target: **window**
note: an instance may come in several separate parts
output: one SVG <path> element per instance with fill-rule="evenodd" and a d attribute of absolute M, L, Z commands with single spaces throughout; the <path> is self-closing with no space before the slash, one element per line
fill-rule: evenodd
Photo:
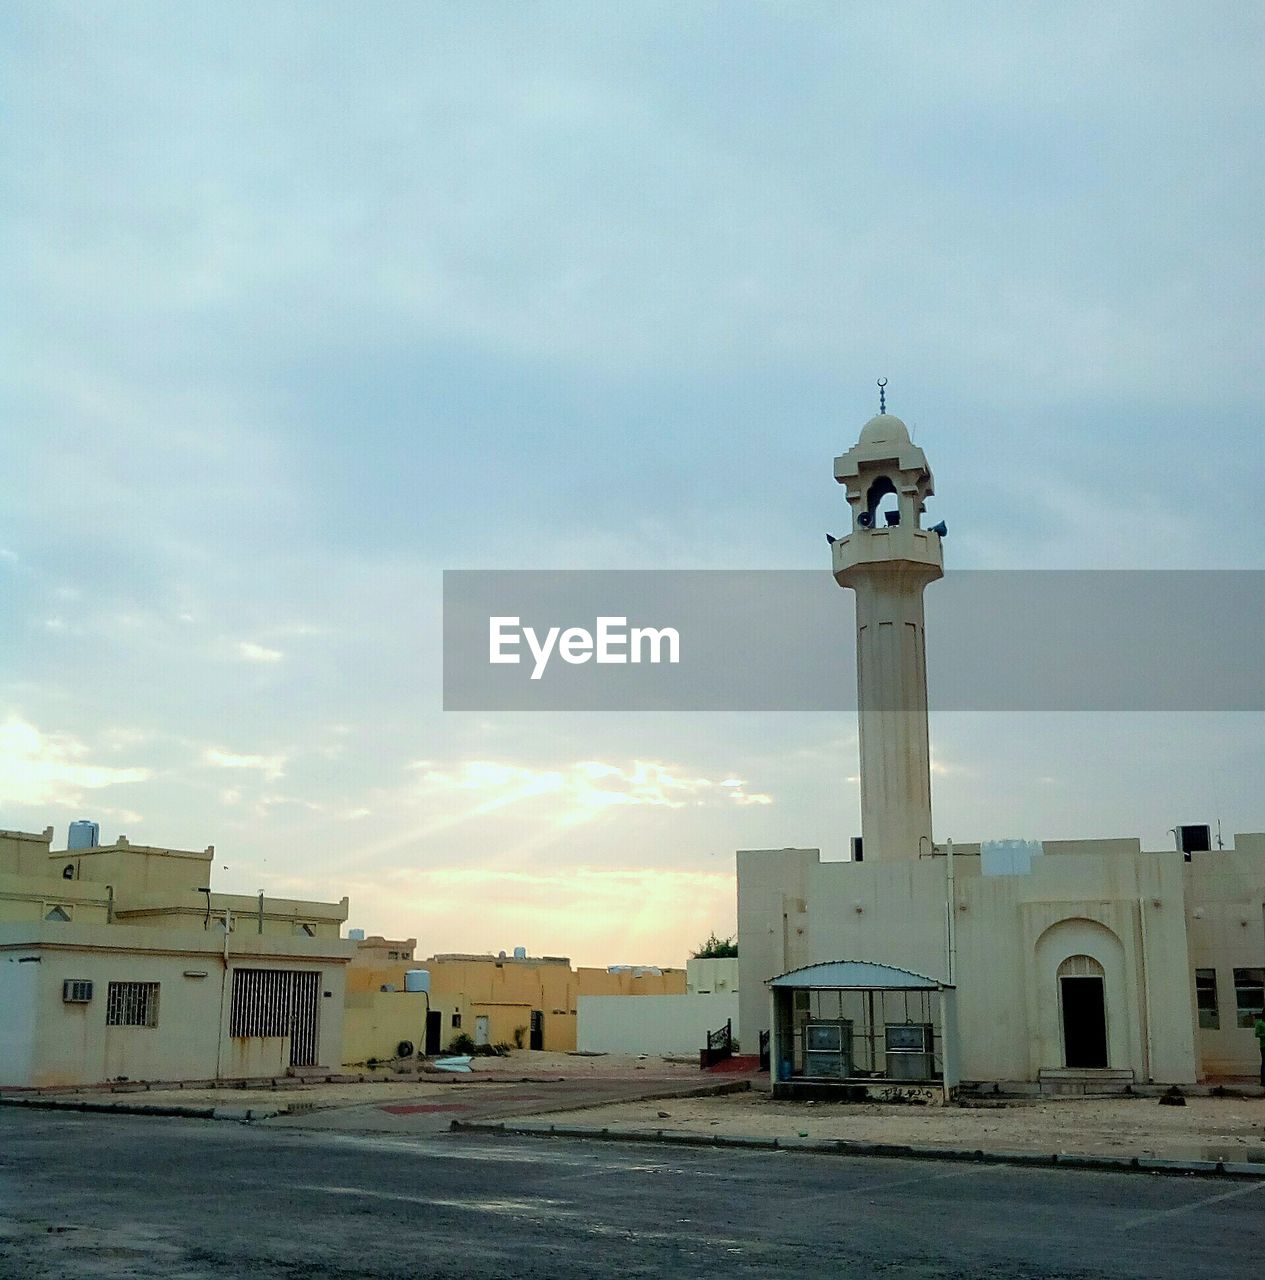
<path fill-rule="evenodd" d="M 71 918 L 70 914 L 67 908 L 59 905 L 51 908 L 46 914 L 44 918 L 45 921 L 60 922 L 69 922 Z"/>
<path fill-rule="evenodd" d="M 106 1024 L 110 1026 L 133 1026 L 156 1027 L 158 1018 L 159 982 L 110 982 L 108 989 Z"/>
<path fill-rule="evenodd" d="M 399 953 L 396 951 L 388 951 L 388 958 L 392 960 L 399 960 Z"/>
<path fill-rule="evenodd" d="M 63 1001 L 69 1003 L 87 1003 L 91 1001 L 93 992 L 93 984 L 91 980 L 75 979 L 66 979 L 63 984 Z"/>
<path fill-rule="evenodd" d="M 1237 1027 L 1250 1029 L 1265 1008 L 1265 969 L 1258 967 L 1250 968 L 1235 968 L 1233 972 L 1236 996 L 1237 1016 Z"/>
<path fill-rule="evenodd" d="M 458 1029 L 461 1028 L 462 1022 L 462 1015 L 458 1012 L 453 1012 L 451 1020 L 451 1024 L 454 1029 Z"/>
<path fill-rule="evenodd" d="M 1195 969 L 1195 982 L 1198 1016 L 1198 1026 L 1203 1029 L 1218 1030 L 1220 1026 L 1215 969 Z"/>

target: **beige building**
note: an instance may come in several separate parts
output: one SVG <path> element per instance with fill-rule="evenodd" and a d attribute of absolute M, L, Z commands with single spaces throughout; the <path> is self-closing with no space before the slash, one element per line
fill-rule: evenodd
<path fill-rule="evenodd" d="M 416 938 L 396 939 L 373 936 L 355 939 L 356 952 L 347 971 L 343 1050 L 343 1063 L 349 1066 L 377 1064 L 410 1057 L 417 1052 L 439 1054 L 448 1046 L 443 1031 L 450 1022 L 454 1006 L 429 990 L 429 983 L 410 982 L 408 975 L 427 968 L 414 960 L 417 944 Z"/>
<path fill-rule="evenodd" d="M 853 862 L 822 862 L 816 849 L 739 851 L 737 861 L 741 1025 L 745 1041 L 768 1032 L 776 1092 L 808 1095 L 824 1085 L 874 1091 L 920 1083 L 947 1090 L 964 1081 L 1047 1081 L 1052 1088 L 1120 1087 L 1129 1082 L 1184 1083 L 1219 1075 L 1255 1075 L 1260 1062 L 1251 1026 L 1265 996 L 1265 834 L 1237 835 L 1232 849 L 1144 851 L 1136 839 L 954 845 L 932 841 L 923 590 L 941 574 L 943 526 L 921 528 L 926 499 L 935 491 L 926 460 L 899 419 L 881 412 L 834 466 L 852 509 L 852 530 L 833 544 L 834 577 L 856 593 L 862 830 Z"/>
<path fill-rule="evenodd" d="M 214 850 L 190 851 L 134 845 L 122 837 L 112 845 L 53 851 L 51 827 L 42 833 L 0 832 L 0 1016 L 7 1030 L 0 1042 L 0 1086 L 13 1088 L 92 1084 L 122 1080 L 220 1080 L 273 1076 L 303 1068 L 336 1069 L 342 1060 L 344 974 L 355 947 L 339 938 L 349 905 L 213 893 L 210 882 Z"/>
<path fill-rule="evenodd" d="M 655 996 L 684 994 L 686 983 L 685 971 L 654 966 L 614 966 L 609 969 L 572 968 L 568 957 L 530 957 L 522 947 L 514 954 L 446 954 L 415 962 L 416 940 L 362 939 L 348 975 L 345 1061 L 349 1064 L 391 1059 L 406 1042 L 429 1054 L 447 1051 L 457 1036 L 468 1036 L 475 1045 L 498 1045 L 557 1052 L 576 1050 L 580 996 Z M 407 991 L 409 971 L 425 971 L 429 993 Z"/>
<path fill-rule="evenodd" d="M 1144 852 L 1138 840 L 1046 842 L 1026 870 L 986 869 L 979 845 L 954 846 L 950 882 L 947 850 L 937 848 L 933 856 L 890 862 L 822 862 L 817 850 L 741 851 L 738 855 L 741 1026 L 768 1032 L 772 1019 L 767 981 L 778 975 L 823 962 L 860 959 L 925 975 L 956 987 L 959 1078 L 978 1081 L 1058 1080 L 1062 1071 L 1108 1071 L 1128 1081 L 1178 1083 L 1229 1075 L 1255 1075 L 1260 1064 L 1251 1021 L 1261 1007 L 1265 941 L 1265 834 L 1236 835 L 1232 849 L 1192 852 Z M 1074 1002 L 1084 993 L 1090 997 L 1087 1008 Z"/>

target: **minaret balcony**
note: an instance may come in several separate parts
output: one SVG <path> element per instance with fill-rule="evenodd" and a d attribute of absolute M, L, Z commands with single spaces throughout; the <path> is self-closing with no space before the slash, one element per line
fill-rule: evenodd
<path fill-rule="evenodd" d="M 882 529 L 859 529 L 833 543 L 833 572 L 842 585 L 847 585 L 841 576 L 855 570 L 884 567 L 896 571 L 902 568 L 917 569 L 928 582 L 943 575 L 943 553 L 941 537 L 936 531 L 898 525 Z"/>

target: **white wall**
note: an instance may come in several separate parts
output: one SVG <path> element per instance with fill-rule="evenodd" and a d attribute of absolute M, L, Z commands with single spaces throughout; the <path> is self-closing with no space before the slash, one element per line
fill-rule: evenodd
<path fill-rule="evenodd" d="M 30 1079 L 33 1061 L 42 963 L 34 961 L 39 952 L 23 950 L 0 955 L 0 1052 L 0 1083 L 24 1084 Z"/>
<path fill-rule="evenodd" d="M 978 856 L 955 856 L 955 968 L 963 1079 L 1034 1080 L 1042 1069 L 1063 1066 L 1056 967 L 1071 954 L 1091 954 L 1107 973 L 1110 1066 L 1132 1069 L 1139 1080 L 1190 1083 L 1199 1074 L 1195 1049 L 1191 959 L 1187 939 L 1181 854 L 1135 852 L 1136 842 L 1105 842 L 1102 852 L 1086 841 L 1035 860 L 1028 874 L 983 876 Z M 798 851 L 739 855 L 739 951 L 745 1028 L 753 1038 L 768 1021 L 767 979 L 798 964 L 860 958 L 890 964 L 938 979 L 946 976 L 947 865 L 944 859 L 815 863 Z M 1235 917 L 1233 931 L 1251 945 L 1261 918 L 1260 905 Z M 755 1027 L 744 1014 L 762 992 L 764 1008 Z"/>
<path fill-rule="evenodd" d="M 690 958 L 687 962 L 687 994 L 737 994 L 739 990 L 739 957 L 726 957 Z"/>
<path fill-rule="evenodd" d="M 580 996 L 578 1002 L 577 1041 L 580 1052 L 634 1053 L 694 1055 L 706 1046 L 707 1033 L 732 1020 L 734 1037 L 739 1037 L 739 1006 L 737 994 L 712 995 L 630 996 Z"/>
<path fill-rule="evenodd" d="M 0 1017 L 6 1034 L 0 1040 L 0 1086 L 32 1087 L 95 1084 L 113 1080 L 202 1080 L 284 1075 L 290 1059 L 287 1037 L 229 1037 L 232 969 L 260 967 L 320 972 L 319 1064 L 335 1070 L 341 1061 L 345 966 L 355 945 L 344 941 L 231 935 L 227 962 L 223 944 L 209 935 L 114 925 L 91 926 L 0 924 Z M 106 1026 L 109 983 L 119 981 L 159 983 L 158 1023 L 155 1027 Z M 65 1003 L 61 986 L 66 979 L 89 979 L 95 988 L 89 1004 Z M 39 956 L 38 963 L 18 964 L 22 955 Z"/>
<path fill-rule="evenodd" d="M 760 1032 L 769 1029 L 770 995 L 765 981 L 813 960 L 808 946 L 806 905 L 809 879 L 821 859 L 818 849 L 781 849 L 777 850 L 741 850 L 737 852 L 737 881 L 739 990 L 743 1025 L 751 1042 L 756 1044 Z M 846 958 L 841 953 L 828 958 Z"/>

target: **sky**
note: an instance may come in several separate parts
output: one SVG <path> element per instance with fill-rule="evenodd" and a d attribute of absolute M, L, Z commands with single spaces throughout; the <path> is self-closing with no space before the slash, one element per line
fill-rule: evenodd
<path fill-rule="evenodd" d="M 845 507 L 831 467 L 876 408 L 876 377 L 930 458 L 953 568 L 1265 568 L 1261 435 L 1265 179 L 1260 161 L 1265 11 L 1243 4 L 650 4 L 62 4 L 5 5 L 0 250 L 5 379 L 0 468 L 0 828 L 37 831 L 87 816 L 141 844 L 215 850 L 217 889 L 351 900 L 350 926 L 419 939 L 419 953 L 527 948 L 588 964 L 679 963 L 710 932 L 734 932 L 734 849 L 809 845 L 840 858 L 859 829 L 856 724 L 848 714 L 454 713 L 440 701 L 443 569 L 822 569 Z M 1136 836 L 1168 848 L 1174 823 L 1222 820 L 1225 834 L 1265 829 L 1265 718 L 1258 714 L 951 714 L 931 720 L 936 838 Z"/>

